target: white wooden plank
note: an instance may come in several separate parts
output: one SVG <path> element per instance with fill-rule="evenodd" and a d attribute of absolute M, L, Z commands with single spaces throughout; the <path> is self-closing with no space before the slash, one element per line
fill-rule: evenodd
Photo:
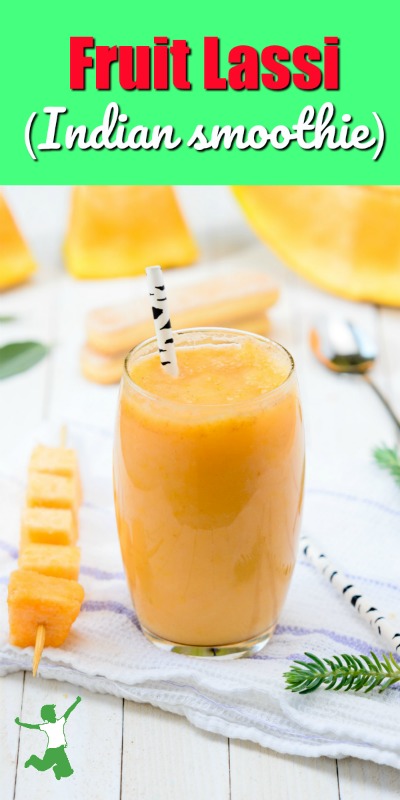
<path fill-rule="evenodd" d="M 191 726 L 185 718 L 173 715 L 148 706 L 141 706 L 125 701 L 123 754 L 122 765 L 122 799 L 127 800 L 203 800 L 229 800 L 229 777 L 228 746 L 227 739 L 202 731 Z"/>
<path fill-rule="evenodd" d="M 338 773 L 340 794 L 341 800 L 370 800 L 396 798 L 400 796 L 400 772 L 391 768 L 351 758 L 338 760 Z M 377 329 L 380 357 L 375 373 L 380 386 L 384 388 L 396 411 L 400 414 L 400 362 L 398 350 L 400 339 L 400 315 L 397 310 L 380 308 Z M 395 437 L 395 428 L 389 429 L 385 440 L 391 444 Z"/>
<path fill-rule="evenodd" d="M 373 763 L 351 758 L 339 760 L 339 778 L 340 800 L 393 800 L 400 796 L 400 771 L 385 766 L 381 766 Z"/>
<path fill-rule="evenodd" d="M 14 794 L 19 738 L 20 730 L 14 722 L 16 716 L 20 715 L 21 710 L 23 687 L 23 673 L 19 672 L 5 677 L 0 680 L 0 797 L 4 800 L 12 800 Z"/>
<path fill-rule="evenodd" d="M 120 799 L 120 767 L 122 724 L 122 701 L 114 697 L 95 694 L 71 685 L 49 680 L 34 679 L 27 672 L 21 717 L 22 721 L 30 723 L 41 722 L 40 710 L 44 704 L 56 704 L 56 716 L 61 716 L 79 694 L 82 700 L 66 722 L 65 731 L 68 744 L 67 752 L 74 774 L 67 779 L 56 780 L 52 769 L 40 773 L 32 767 L 25 768 L 25 762 L 33 754 L 43 757 L 47 741 L 44 732 L 21 728 L 15 800 L 52 800 L 57 792 L 57 797 L 68 799 L 74 797 L 89 800 L 96 798 Z"/>
<path fill-rule="evenodd" d="M 0 400 L 0 450 L 2 457 L 27 435 L 31 433 L 34 428 L 43 418 L 44 408 L 45 388 L 49 381 L 53 354 L 28 371 L 1 381 Z M 6 293 L 0 300 L 0 314 L 8 314 L 17 316 L 15 322 L 0 325 L 0 345 L 13 341 L 36 339 L 52 346 L 54 337 L 54 303 L 55 281 L 48 281 L 43 285 L 41 277 L 37 282 Z"/>
<path fill-rule="evenodd" d="M 311 797 L 335 800 L 339 799 L 336 765 L 335 760 L 324 758 L 303 758 L 279 754 L 249 742 L 234 741 L 230 739 L 230 756 L 231 800 L 307 800 Z"/>
<path fill-rule="evenodd" d="M 390 397 L 396 412 L 400 417 L 400 356 L 399 352 L 400 338 L 400 312 L 396 309 L 381 309 L 380 314 L 380 319 L 381 341 L 387 366 L 388 374 Z"/>
<path fill-rule="evenodd" d="M 51 356 L 30 370 L 1 382 L 0 401 L 0 452 L 3 459 L 24 437 L 29 435 L 43 418 L 47 391 L 50 384 L 51 372 Z M 54 338 L 55 311 L 54 304 L 55 283 L 39 271 L 38 277 L 30 285 L 22 286 L 3 295 L 0 304 L 1 313 L 15 315 L 15 322 L 2 325 L 0 331 L 0 344 L 18 340 L 36 338 L 51 345 Z M 23 698 L 24 674 L 18 673 L 3 678 L 0 683 L 0 797 L 5 800 L 14 796 L 14 790 L 18 757 L 20 730 L 14 722 L 15 717 L 20 714 Z"/>

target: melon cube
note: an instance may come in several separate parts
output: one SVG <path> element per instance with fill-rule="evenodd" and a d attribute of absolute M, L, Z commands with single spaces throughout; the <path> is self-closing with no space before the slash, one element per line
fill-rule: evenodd
<path fill-rule="evenodd" d="M 77 580 L 79 574 L 80 558 L 80 548 L 73 546 L 67 546 L 40 544 L 32 544 L 25 547 L 20 556 L 18 563 L 20 568 L 37 572 L 47 575 L 72 580 Z"/>
<path fill-rule="evenodd" d="M 28 507 L 68 508 L 76 514 L 78 503 L 78 498 L 77 487 L 75 479 L 68 477 L 36 472 L 29 472 L 27 495 L 27 503 Z"/>
<path fill-rule="evenodd" d="M 75 543 L 77 538 L 77 529 L 72 512 L 68 509 L 37 508 L 25 508 L 22 513 L 21 536 L 20 546 L 22 550 L 26 545 L 37 543 L 60 545 L 71 545 Z"/>
<path fill-rule="evenodd" d="M 59 447 L 50 447 L 43 445 L 37 445 L 34 449 L 31 456 L 29 467 L 31 471 L 43 472 L 52 474 L 63 475 L 70 478 L 78 472 L 78 465 L 76 452 L 72 449 Z"/>
<path fill-rule="evenodd" d="M 79 473 L 79 466 L 76 451 L 70 448 L 58 447 L 50 447 L 43 445 L 37 445 L 34 449 L 32 453 L 29 465 L 29 471 L 51 474 L 72 478 L 76 481 L 78 488 L 78 495 L 81 500 L 81 483 Z"/>
<path fill-rule="evenodd" d="M 37 627 L 44 624 L 46 630 L 45 645 L 55 647 L 62 645 L 68 635 L 72 624 L 78 616 L 84 596 L 84 589 L 77 581 L 53 577 L 35 572 L 21 569 L 11 573 L 8 590 L 8 602 L 10 637 L 10 644 L 20 647 L 35 646 Z"/>

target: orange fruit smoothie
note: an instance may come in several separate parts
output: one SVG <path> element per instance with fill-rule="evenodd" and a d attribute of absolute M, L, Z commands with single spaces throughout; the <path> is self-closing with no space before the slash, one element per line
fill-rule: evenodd
<path fill-rule="evenodd" d="M 270 637 L 281 611 L 295 564 L 304 479 L 304 444 L 301 411 L 293 360 L 282 346 L 256 335 L 224 329 L 194 329 L 180 332 L 175 338 L 180 375 L 172 378 L 162 368 L 154 339 L 142 344 L 128 355 L 122 381 L 115 439 L 114 469 L 115 503 L 122 556 L 134 605 L 146 636 L 161 647 L 198 655 L 240 655 L 260 649 Z"/>

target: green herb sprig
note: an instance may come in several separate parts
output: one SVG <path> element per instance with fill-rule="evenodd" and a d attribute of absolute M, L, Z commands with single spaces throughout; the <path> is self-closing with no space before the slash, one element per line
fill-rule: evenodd
<path fill-rule="evenodd" d="M 373 454 L 375 460 L 380 467 L 388 471 L 392 476 L 396 482 L 400 485 L 400 452 L 395 448 L 390 448 L 387 446 L 383 445 L 374 449 Z"/>
<path fill-rule="evenodd" d="M 304 654 L 310 661 L 295 660 L 288 671 L 283 676 L 286 680 L 286 689 L 303 694 L 311 693 L 321 686 L 327 690 L 361 691 L 368 692 L 379 687 L 379 692 L 383 692 L 392 685 L 400 680 L 400 663 L 396 661 L 392 654 L 384 655 L 380 661 L 376 654 L 371 652 L 370 657 L 363 655 L 356 656 L 344 654 L 322 659 L 311 653 Z"/>

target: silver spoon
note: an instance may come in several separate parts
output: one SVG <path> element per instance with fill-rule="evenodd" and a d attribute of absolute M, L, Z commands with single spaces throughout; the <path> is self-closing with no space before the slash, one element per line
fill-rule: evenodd
<path fill-rule="evenodd" d="M 395 413 L 389 402 L 368 374 L 373 366 L 378 354 L 376 345 L 366 333 L 352 322 L 344 320 L 327 318 L 314 325 L 310 332 L 310 342 L 312 351 L 320 362 L 328 368 L 336 372 L 357 374 L 361 376 L 377 395 L 389 413 L 400 432 L 400 419 Z"/>

